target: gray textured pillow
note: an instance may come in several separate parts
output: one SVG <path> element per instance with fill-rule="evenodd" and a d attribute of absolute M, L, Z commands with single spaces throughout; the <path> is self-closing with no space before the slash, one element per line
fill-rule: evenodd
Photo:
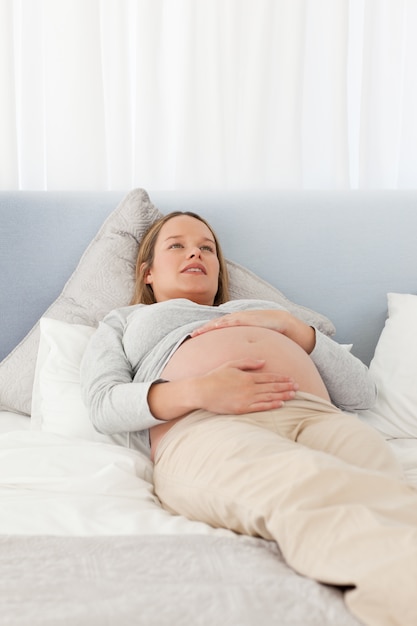
<path fill-rule="evenodd" d="M 45 312 L 44 316 L 62 321 L 93 326 L 110 310 L 129 303 L 133 289 L 135 270 L 135 263 L 139 243 L 145 230 L 162 214 L 151 202 L 147 193 L 141 189 L 135 189 L 127 195 L 105 221 L 83 254 L 77 267 L 58 297 Z M 37 323 L 20 343 L 0 364 L 0 408 L 30 415 L 32 391 L 39 339 L 39 324 Z"/>
<path fill-rule="evenodd" d="M 128 194 L 106 220 L 82 256 L 76 269 L 57 298 L 43 316 L 67 322 L 95 326 L 109 310 L 129 304 L 133 291 L 136 259 L 140 241 L 144 232 L 162 214 L 152 203 L 144 189 L 135 189 Z M 39 324 L 37 323 L 28 334 L 0 364 L 0 408 L 30 415 L 32 391 L 39 340 Z M 242 266 L 228 260 L 231 297 L 235 299 L 244 298 L 254 298 L 274 301 L 287 308 L 291 313 L 329 335 L 335 332 L 331 322 L 324 316 L 290 301 L 279 291 Z"/>

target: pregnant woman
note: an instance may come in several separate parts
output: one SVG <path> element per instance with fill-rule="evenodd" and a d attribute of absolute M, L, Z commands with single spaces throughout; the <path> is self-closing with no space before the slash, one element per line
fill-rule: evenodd
<path fill-rule="evenodd" d="M 193 213 L 174 212 L 154 223 L 142 240 L 137 262 L 136 287 L 132 305 L 113 311 L 104 319 L 88 345 L 81 371 L 84 394 L 94 426 L 102 433 L 131 432 L 131 442 L 153 459 L 155 490 L 165 509 L 219 527 L 276 541 L 290 566 L 298 572 L 322 582 L 347 587 L 345 599 L 353 613 L 366 624 L 378 626 L 417 624 L 413 579 L 417 580 L 417 494 L 403 482 L 399 467 L 382 438 L 353 415 L 343 412 L 365 409 L 374 403 L 375 389 L 366 366 L 335 342 L 273 303 L 254 300 L 228 301 L 228 280 L 225 262 L 216 235 L 204 219 Z"/>

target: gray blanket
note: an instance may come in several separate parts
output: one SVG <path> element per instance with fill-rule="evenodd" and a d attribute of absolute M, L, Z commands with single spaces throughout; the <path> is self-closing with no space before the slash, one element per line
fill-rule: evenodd
<path fill-rule="evenodd" d="M 358 621 L 354 619 L 345 607 L 341 592 L 299 576 L 286 566 L 275 544 L 247 537 L 188 536 L 37 537 L 0 537 L 0 620 L 2 626 L 220 626 L 358 626 Z"/>

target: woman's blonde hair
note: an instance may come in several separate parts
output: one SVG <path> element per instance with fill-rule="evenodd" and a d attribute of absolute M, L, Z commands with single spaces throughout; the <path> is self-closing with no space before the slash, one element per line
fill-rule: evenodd
<path fill-rule="evenodd" d="M 152 304 L 156 302 L 152 287 L 145 282 L 146 273 L 153 266 L 155 246 L 157 239 L 162 228 L 166 222 L 175 217 L 186 215 L 194 218 L 200 221 L 206 225 L 212 233 L 216 246 L 217 255 L 219 262 L 219 266 L 218 289 L 213 304 L 218 305 L 224 303 L 229 299 L 228 277 L 227 266 L 217 236 L 206 220 L 197 214 L 189 211 L 174 211 L 164 216 L 153 223 L 145 233 L 140 244 L 136 264 L 136 272 L 135 291 L 132 299 L 131 304 Z"/>

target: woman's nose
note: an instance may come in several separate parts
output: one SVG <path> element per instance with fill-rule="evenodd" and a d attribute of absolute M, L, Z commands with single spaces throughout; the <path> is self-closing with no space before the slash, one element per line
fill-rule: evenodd
<path fill-rule="evenodd" d="M 198 257 L 202 256 L 201 255 L 201 251 L 200 248 L 196 246 L 189 250 L 189 258 Z"/>

